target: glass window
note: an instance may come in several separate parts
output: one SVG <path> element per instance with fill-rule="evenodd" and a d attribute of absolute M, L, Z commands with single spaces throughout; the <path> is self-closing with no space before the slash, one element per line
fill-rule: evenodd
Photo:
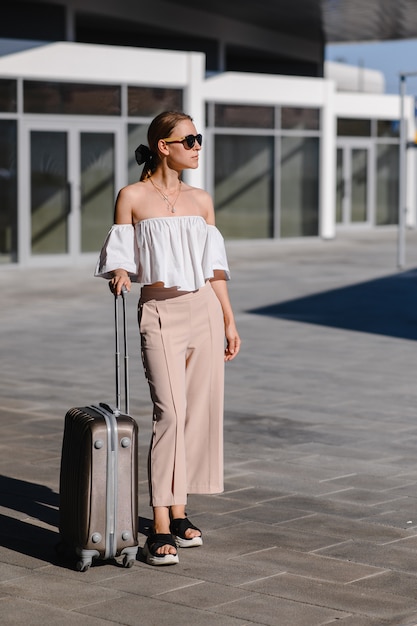
<path fill-rule="evenodd" d="M 138 87 L 128 86 L 128 116 L 140 116 L 153 117 L 164 111 L 171 110 L 182 111 L 183 103 L 183 91 L 180 89 L 147 87 Z"/>
<path fill-rule="evenodd" d="M 31 131 L 31 232 L 32 254 L 60 254 L 68 252 L 68 227 L 67 220 L 70 209 L 70 198 L 68 180 L 67 141 L 67 132 Z"/>
<path fill-rule="evenodd" d="M 252 106 L 230 105 L 225 105 L 215 104 L 215 125 L 218 127 L 243 128 L 274 128 L 274 108 L 265 106 Z"/>
<path fill-rule="evenodd" d="M 358 137 L 363 136 L 371 137 L 371 120 L 363 119 L 351 119 L 339 118 L 337 121 L 337 136 L 354 136 Z"/>
<path fill-rule="evenodd" d="M 345 185 L 343 167 L 344 162 L 344 158 L 343 149 L 337 148 L 336 173 L 336 223 L 341 223 L 343 220 L 343 206 L 345 194 Z"/>
<path fill-rule="evenodd" d="M 377 170 L 376 175 L 377 179 L 376 200 L 376 221 L 377 225 L 394 224 L 398 224 L 399 185 L 399 146 L 390 144 L 386 145 L 381 144 L 377 146 Z"/>
<path fill-rule="evenodd" d="M 352 148 L 351 153 L 351 222 L 363 222 L 367 221 L 368 193 L 368 149 L 364 148 Z"/>
<path fill-rule="evenodd" d="M 1 79 L 0 82 L 0 112 L 6 112 L 13 113 L 17 111 L 17 80 Z"/>
<path fill-rule="evenodd" d="M 287 130 L 320 130 L 320 110 L 311 108 L 282 107 L 281 112 L 281 128 Z"/>
<path fill-rule="evenodd" d="M 80 115 L 121 115 L 121 90 L 119 86 L 105 85 L 65 83 L 32 81 L 24 81 L 24 113 Z"/>
<path fill-rule="evenodd" d="M 377 120 L 377 137 L 386 137 L 399 138 L 400 134 L 400 124 L 399 120 Z"/>
<path fill-rule="evenodd" d="M 135 156 L 135 149 L 141 144 L 147 145 L 147 134 L 148 124 L 129 124 L 128 129 L 127 146 L 128 152 L 127 156 L 128 178 L 128 183 L 131 184 L 139 180 L 143 169 L 143 165 L 138 166 Z"/>
<path fill-rule="evenodd" d="M 0 262 L 11 262 L 17 260 L 17 123 L 13 120 L 0 120 L 0 235 Z"/>
<path fill-rule="evenodd" d="M 257 137 L 218 135 L 215 139 L 215 188 L 214 199 L 216 210 L 216 223 L 224 236 L 232 239 L 247 238 L 267 238 L 273 236 L 273 174 L 274 140 L 270 137 Z"/>
<path fill-rule="evenodd" d="M 80 136 L 81 158 L 81 252 L 93 252 L 99 250 L 113 220 L 115 189 L 114 175 L 115 167 L 114 162 L 115 158 L 114 133 L 94 133 L 82 132 Z"/>
<path fill-rule="evenodd" d="M 282 137 L 281 142 L 281 237 L 318 236 L 319 204 L 319 138 Z"/>

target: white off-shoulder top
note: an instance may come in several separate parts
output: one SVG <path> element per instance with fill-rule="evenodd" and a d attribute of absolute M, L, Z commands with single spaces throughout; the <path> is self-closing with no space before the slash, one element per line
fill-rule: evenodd
<path fill-rule="evenodd" d="M 103 246 L 96 267 L 95 276 L 110 279 L 115 269 L 122 268 L 126 270 L 133 281 L 143 284 L 150 284 L 163 281 L 165 288 L 174 287 L 182 291 L 195 291 L 204 285 L 206 281 L 214 276 L 214 270 L 224 270 L 226 279 L 230 280 L 230 275 L 223 237 L 215 226 L 207 224 L 202 216 L 174 216 L 143 219 L 135 225 L 127 224 L 116 224 L 111 227 Z"/>

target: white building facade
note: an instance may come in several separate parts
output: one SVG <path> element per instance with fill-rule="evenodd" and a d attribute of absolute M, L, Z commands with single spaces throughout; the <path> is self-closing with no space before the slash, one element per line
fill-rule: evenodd
<path fill-rule="evenodd" d="M 341 229 L 392 226 L 398 224 L 400 97 L 390 95 L 338 92 L 334 80 L 231 72 L 205 76 L 205 55 L 198 53 L 71 43 L 54 43 L 0 58 L 0 262 L 26 266 L 75 263 L 91 255 L 94 259 L 113 220 L 114 199 L 119 188 L 140 178 L 133 152 L 139 143 L 146 143 L 146 129 L 153 116 L 166 109 L 179 109 L 191 114 L 199 131 L 205 136 L 200 169 L 184 174 L 189 183 L 206 188 L 214 197 L 217 224 L 227 239 L 309 237 L 334 238 Z M 414 176 L 407 175 L 407 225 L 416 226 Z M 408 97 L 405 102 L 408 141 L 414 141 L 414 101 Z M 407 150 L 407 171 L 414 172 L 414 150 Z"/>

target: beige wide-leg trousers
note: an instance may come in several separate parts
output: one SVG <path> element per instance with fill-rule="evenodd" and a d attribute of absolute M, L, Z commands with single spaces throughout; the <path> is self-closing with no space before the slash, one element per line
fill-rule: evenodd
<path fill-rule="evenodd" d="M 176 289 L 142 287 L 138 315 L 144 368 L 153 403 L 153 433 L 151 441 L 148 466 L 149 470 L 150 502 L 152 506 L 168 506 L 187 503 L 187 494 L 194 493 L 203 494 L 219 493 L 223 491 L 223 408 L 224 386 L 224 325 L 221 305 L 209 281 L 205 286 L 195 292 L 180 292 Z"/>

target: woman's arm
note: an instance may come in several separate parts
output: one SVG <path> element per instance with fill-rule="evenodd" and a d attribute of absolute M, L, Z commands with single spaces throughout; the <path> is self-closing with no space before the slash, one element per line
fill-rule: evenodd
<path fill-rule="evenodd" d="M 114 215 L 114 224 L 132 224 L 132 206 L 129 189 L 125 187 L 119 191 L 116 201 Z M 110 290 L 116 295 L 120 295 L 124 286 L 129 292 L 131 288 L 131 281 L 127 271 L 121 267 L 113 271 L 113 277 L 110 279 L 109 284 Z"/>
<path fill-rule="evenodd" d="M 227 344 L 225 351 L 225 361 L 229 361 L 235 358 L 239 352 L 240 348 L 241 342 L 236 326 L 230 301 L 226 282 L 223 270 L 214 270 L 214 276 L 211 280 L 211 285 L 216 295 L 220 302 L 222 308 L 224 321 L 225 335 Z"/>
<path fill-rule="evenodd" d="M 223 270 L 214 270 L 214 276 L 210 281 L 213 289 L 221 305 L 223 313 L 226 342 L 225 357 L 225 361 L 230 361 L 236 357 L 240 349 L 241 341 L 236 326 L 233 312 L 229 297 L 225 274 Z M 210 225 L 215 225 L 215 213 L 212 198 L 207 192 L 204 192 L 203 199 L 205 211 L 205 220 Z"/>

